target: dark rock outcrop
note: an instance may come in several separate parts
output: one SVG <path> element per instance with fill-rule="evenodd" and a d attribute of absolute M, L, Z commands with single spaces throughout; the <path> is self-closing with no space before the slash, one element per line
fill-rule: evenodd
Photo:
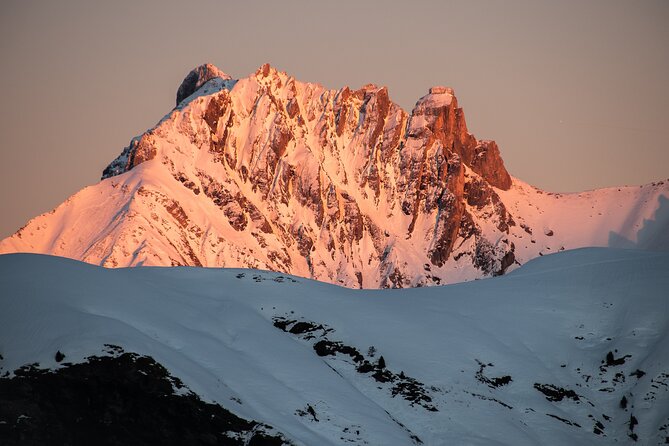
<path fill-rule="evenodd" d="M 197 395 L 187 391 L 176 394 L 174 389 L 185 389 L 179 379 L 170 376 L 166 369 L 149 357 L 128 353 L 123 353 L 117 356 L 89 357 L 87 362 L 71 365 L 53 371 L 41 369 L 34 365 L 24 367 L 16 371 L 14 378 L 0 378 L 0 393 L 2 400 L 0 411 L 0 442 L 7 446 L 91 444 L 104 445 L 150 444 L 173 445 L 280 445 L 289 444 L 280 437 L 264 433 L 259 422 L 243 420 L 219 405 L 202 402 Z M 251 442 L 245 443 L 244 436 Z"/>
<path fill-rule="evenodd" d="M 182 82 L 177 91 L 176 98 L 176 104 L 177 106 L 186 98 L 196 91 L 209 80 L 217 77 L 226 80 L 231 79 L 231 77 L 220 70 L 214 65 L 208 63 L 199 66 L 189 72 Z"/>

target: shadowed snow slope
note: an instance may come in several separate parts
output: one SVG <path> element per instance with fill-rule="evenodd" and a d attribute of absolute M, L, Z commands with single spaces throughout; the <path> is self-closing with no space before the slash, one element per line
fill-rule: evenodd
<path fill-rule="evenodd" d="M 455 285 L 405 290 L 359 291 L 266 271 L 194 268 L 152 268 L 107 269 L 63 258 L 26 254 L 0 255 L 0 374 L 10 373 L 26 364 L 38 362 L 42 367 L 63 368 L 53 357 L 59 350 L 69 362 L 79 362 L 89 355 L 100 355 L 107 343 L 154 358 L 206 401 L 215 401 L 242 417 L 270 424 L 296 444 L 423 444 L 581 445 L 621 443 L 664 444 L 669 424 L 669 254 L 606 249 L 582 249 L 541 257 L 506 276 Z"/>

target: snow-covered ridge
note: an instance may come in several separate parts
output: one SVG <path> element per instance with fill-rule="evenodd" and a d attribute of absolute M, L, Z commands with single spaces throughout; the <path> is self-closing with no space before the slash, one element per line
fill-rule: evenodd
<path fill-rule="evenodd" d="M 35 218 L 14 235 L 0 242 L 0 253 L 21 252 L 50 253 L 108 267 L 144 265 L 183 265 L 257 268 L 284 272 L 356 288 L 410 287 L 448 283 L 502 274 L 539 255 L 586 246 L 603 246 L 669 249 L 669 182 L 564 195 L 543 192 L 512 178 L 505 169 L 496 142 L 476 139 L 469 131 L 452 88 L 434 86 L 409 113 L 391 101 L 387 88 L 369 84 L 357 90 L 328 90 L 318 84 L 301 82 L 266 64 L 247 78 L 236 80 L 210 64 L 192 70 L 178 89 L 177 106 L 153 128 L 134 139 L 105 170 L 102 181 L 79 192 L 51 212 Z"/>
<path fill-rule="evenodd" d="M 204 400 L 217 402 L 241 417 L 268 423 L 298 445 L 388 444 L 409 445 L 422 441 L 426 445 L 565 445 L 631 444 L 662 445 L 669 436 L 669 254 L 634 250 L 583 249 L 546 256 L 533 261 L 506 276 L 449 286 L 394 291 L 354 290 L 267 271 L 190 268 L 102 268 L 62 258 L 21 254 L 0 256 L 0 376 L 37 361 L 41 367 L 64 367 L 53 358 L 59 350 L 68 362 L 78 363 L 90 355 L 100 355 L 106 344 L 118 345 L 126 351 L 152 356 Z"/>

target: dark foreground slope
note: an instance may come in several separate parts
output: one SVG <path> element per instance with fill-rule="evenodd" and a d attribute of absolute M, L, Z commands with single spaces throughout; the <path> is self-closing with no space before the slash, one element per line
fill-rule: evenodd
<path fill-rule="evenodd" d="M 278 445 L 288 444 L 279 436 L 267 434 L 268 427 L 241 419 L 219 405 L 206 403 L 192 392 L 179 392 L 183 385 L 151 358 L 123 352 L 119 347 L 107 345 L 109 356 L 90 357 L 83 363 L 73 364 L 67 363 L 55 370 L 40 369 L 37 365 L 29 365 L 17 370 L 12 378 L 0 378 L 0 393 L 2 400 L 0 407 L 0 437 L 3 445 L 229 445 Z M 57 351 L 55 357 L 62 361 L 65 355 Z"/>

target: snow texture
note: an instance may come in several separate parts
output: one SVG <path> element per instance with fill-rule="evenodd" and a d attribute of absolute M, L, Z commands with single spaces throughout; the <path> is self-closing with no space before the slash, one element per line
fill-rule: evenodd
<path fill-rule="evenodd" d="M 154 358 L 205 400 L 218 402 L 242 417 L 268 423 L 298 445 L 384 444 L 409 445 L 421 441 L 427 445 L 588 445 L 620 443 L 664 444 L 669 434 L 669 253 L 594 248 L 562 252 L 534 260 L 506 276 L 447 286 L 398 290 L 353 290 L 282 274 L 257 270 L 153 267 L 107 269 L 67 259 L 33 254 L 0 255 L 0 376 L 27 364 L 39 363 L 41 367 L 63 367 L 53 356 L 60 350 L 71 363 L 102 352 L 105 343 Z"/>

